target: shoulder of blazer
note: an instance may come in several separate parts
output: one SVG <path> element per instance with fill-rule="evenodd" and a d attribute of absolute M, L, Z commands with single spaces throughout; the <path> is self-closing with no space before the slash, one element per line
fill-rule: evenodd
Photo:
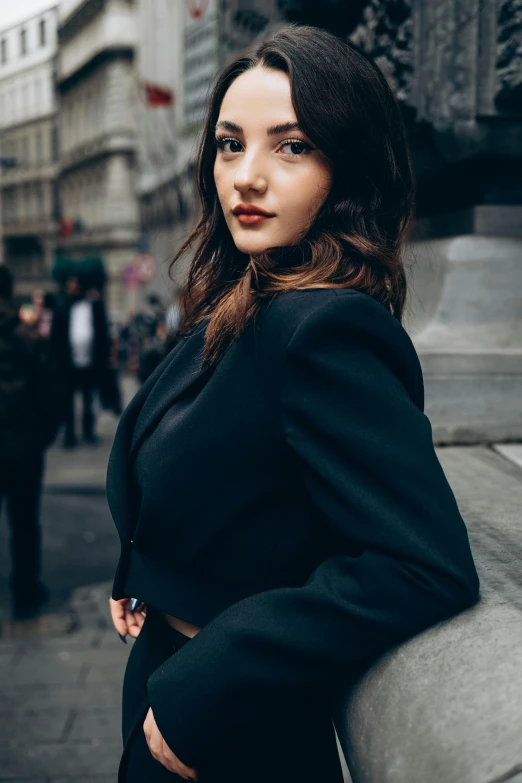
<path fill-rule="evenodd" d="M 352 321 L 354 323 L 366 324 L 375 332 L 382 332 L 402 344 L 403 348 L 417 355 L 410 337 L 402 325 L 385 306 L 367 293 L 354 289 L 329 289 L 317 289 L 295 290 L 277 295 L 265 305 L 258 318 L 258 327 L 264 331 L 277 333 L 286 346 L 300 326 L 327 318 Z"/>
<path fill-rule="evenodd" d="M 384 305 L 368 294 L 358 289 L 311 289 L 290 291 L 276 296 L 266 305 L 257 324 L 261 342 L 270 346 L 271 357 L 279 356 L 284 363 L 284 357 L 293 344 L 303 340 L 325 325 L 332 329 L 332 333 L 359 334 L 361 338 L 391 364 L 402 378 L 420 409 L 424 409 L 424 386 L 421 365 L 413 342 L 403 326 Z"/>

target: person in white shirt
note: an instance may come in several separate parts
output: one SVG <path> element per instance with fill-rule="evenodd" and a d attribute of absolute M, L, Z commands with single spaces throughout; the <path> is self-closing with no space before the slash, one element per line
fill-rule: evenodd
<path fill-rule="evenodd" d="M 78 277 L 70 277 L 66 283 L 66 300 L 57 313 L 53 323 L 52 343 L 61 362 L 67 383 L 68 392 L 64 420 L 65 426 L 64 447 L 71 448 L 77 446 L 77 439 L 75 431 L 75 396 L 77 390 L 81 392 L 83 404 L 82 417 L 82 434 L 85 442 L 93 443 L 97 441 L 95 433 L 95 418 L 93 408 L 94 392 L 101 382 L 108 365 L 109 339 L 104 305 L 100 296 L 88 296 Z"/>

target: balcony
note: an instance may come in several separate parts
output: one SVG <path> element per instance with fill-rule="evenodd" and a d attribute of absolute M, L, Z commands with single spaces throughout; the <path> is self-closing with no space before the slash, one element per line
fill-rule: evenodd
<path fill-rule="evenodd" d="M 82 166 L 94 159 L 116 153 L 121 153 L 134 154 L 136 142 L 135 137 L 135 132 L 127 128 L 114 129 L 106 133 L 77 145 L 67 150 L 63 150 L 60 163 L 60 168 L 62 173 L 74 168 Z"/>
<path fill-rule="evenodd" d="M 70 13 L 64 17 L 59 30 L 60 47 L 59 51 L 58 80 L 62 86 L 76 74 L 106 52 L 116 51 L 133 52 L 137 42 L 136 15 L 134 7 L 122 0 L 91 0 L 81 3 L 71 1 L 65 5 L 72 7 Z"/>

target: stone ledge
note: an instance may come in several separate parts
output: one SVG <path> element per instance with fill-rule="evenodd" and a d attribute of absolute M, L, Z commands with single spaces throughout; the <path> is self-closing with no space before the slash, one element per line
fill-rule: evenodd
<path fill-rule="evenodd" d="M 370 669 L 348 695 L 344 694 L 348 708 L 338 707 L 335 720 L 340 739 L 354 783 L 499 783 L 522 770 L 522 611 L 511 607 L 481 603 L 476 607 L 449 621 L 442 623 L 389 653 Z"/>

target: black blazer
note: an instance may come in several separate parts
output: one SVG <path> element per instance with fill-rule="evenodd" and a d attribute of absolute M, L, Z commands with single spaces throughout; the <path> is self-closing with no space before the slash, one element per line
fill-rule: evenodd
<path fill-rule="evenodd" d="M 288 697 L 307 686 L 329 687 L 404 639 L 476 602 L 479 586 L 463 520 L 435 452 L 430 422 L 423 412 L 423 380 L 418 358 L 408 334 L 384 306 L 360 291 L 321 289 L 280 294 L 262 309 L 213 370 L 201 370 L 201 358 L 206 320 L 181 341 L 147 381 L 122 417 L 108 467 L 108 499 L 123 545 L 112 597 L 136 596 L 155 607 L 205 628 L 154 672 L 148 681 L 150 705 L 166 742 L 184 763 L 193 767 L 233 727 L 261 717 L 277 697 Z"/>

